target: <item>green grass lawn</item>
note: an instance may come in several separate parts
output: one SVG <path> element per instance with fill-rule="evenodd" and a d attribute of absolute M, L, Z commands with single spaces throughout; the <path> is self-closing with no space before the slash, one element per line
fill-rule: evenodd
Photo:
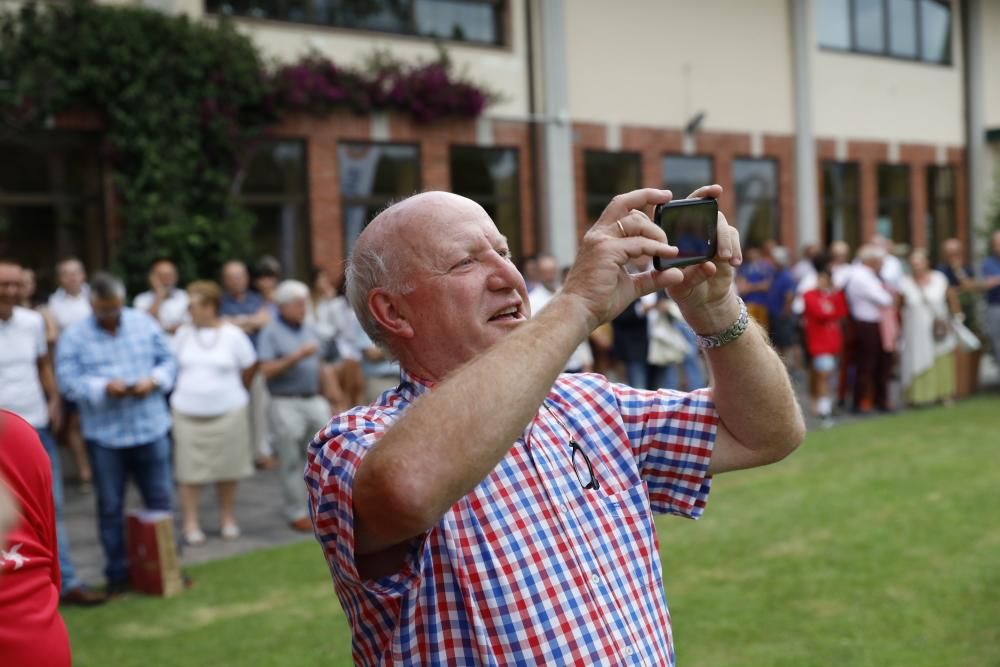
<path fill-rule="evenodd" d="M 795 456 L 773 467 L 718 477 L 705 517 L 697 523 L 665 517 L 658 524 L 679 665 L 683 667 L 759 666 L 983 667 L 1000 665 L 1000 398 L 993 394 L 954 406 L 855 423 L 811 435 Z M 170 600 L 134 597 L 95 610 L 66 610 L 76 666 L 350 665 L 350 636 L 317 545 L 306 543 L 191 568 L 197 586 Z"/>

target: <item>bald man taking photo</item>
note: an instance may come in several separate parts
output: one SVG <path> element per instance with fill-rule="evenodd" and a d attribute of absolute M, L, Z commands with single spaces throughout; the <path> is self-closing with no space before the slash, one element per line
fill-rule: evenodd
<path fill-rule="evenodd" d="M 506 240 L 480 205 L 451 193 L 429 192 L 408 198 L 379 214 L 357 239 L 348 273 L 348 296 L 369 336 L 400 360 L 402 381 L 373 404 L 338 415 L 310 444 L 306 472 L 312 521 L 352 628 L 356 664 L 674 664 L 674 654 L 653 515 L 667 513 L 696 518 L 703 512 L 713 474 L 768 464 L 786 457 L 804 437 L 804 424 L 783 365 L 735 292 L 732 277 L 742 258 L 738 235 L 720 213 L 716 259 L 689 268 L 629 273 L 624 268 L 631 258 L 676 256 L 677 250 L 645 214 L 653 205 L 670 201 L 671 192 L 647 189 L 616 196 L 586 235 L 565 284 L 540 313 L 532 319 L 524 282 L 512 262 Z M 611 319 L 641 295 L 667 288 L 706 350 L 716 384 L 693 392 L 640 391 L 592 374 L 560 374 L 570 355 L 596 326 Z M 721 187 L 706 185 L 691 196 L 719 198 Z"/>

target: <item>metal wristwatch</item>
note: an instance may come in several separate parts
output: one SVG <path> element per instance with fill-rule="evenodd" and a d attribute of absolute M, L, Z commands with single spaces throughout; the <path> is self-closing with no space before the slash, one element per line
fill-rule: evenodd
<path fill-rule="evenodd" d="M 741 298 L 737 297 L 739 301 L 740 307 L 738 318 L 725 330 L 715 335 L 701 335 L 696 333 L 697 346 L 702 349 L 709 349 L 721 347 L 730 343 L 735 340 L 745 332 L 749 325 L 749 318 L 747 308 L 744 302 Z"/>

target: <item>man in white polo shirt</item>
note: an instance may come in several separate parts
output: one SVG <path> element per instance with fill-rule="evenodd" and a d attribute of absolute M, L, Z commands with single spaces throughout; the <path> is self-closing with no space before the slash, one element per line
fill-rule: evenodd
<path fill-rule="evenodd" d="M 172 336 L 187 317 L 188 299 L 186 291 L 178 288 L 178 272 L 174 263 L 168 258 L 158 258 L 151 263 L 148 278 L 150 289 L 136 296 L 133 303 L 135 308 L 146 312 L 159 322 L 166 333 Z"/>
<path fill-rule="evenodd" d="M 57 277 L 60 287 L 49 297 L 48 305 L 60 333 L 64 331 L 70 326 L 88 317 L 91 313 L 91 307 L 85 269 L 81 261 L 75 258 L 70 258 L 60 261 L 57 265 Z"/>
<path fill-rule="evenodd" d="M 77 579 L 70 555 L 69 541 L 62 518 L 63 495 L 58 452 L 50 427 L 57 428 L 62 417 L 62 407 L 56 384 L 46 338 L 44 319 L 39 313 L 17 305 L 20 300 L 22 285 L 22 269 L 16 262 L 0 259 L 0 407 L 16 413 L 36 429 L 50 459 L 56 520 L 59 560 L 62 584 L 61 601 L 65 604 L 94 605 L 104 601 L 104 596 L 91 591 Z"/>

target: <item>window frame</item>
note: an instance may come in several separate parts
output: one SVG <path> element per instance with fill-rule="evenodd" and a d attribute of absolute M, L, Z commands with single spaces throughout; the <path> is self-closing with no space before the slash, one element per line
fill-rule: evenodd
<path fill-rule="evenodd" d="M 484 146 L 464 143 L 456 143 L 448 145 L 449 179 L 452 192 L 473 200 L 481 205 L 486 202 L 496 207 L 498 203 L 510 203 L 514 205 L 516 219 L 520 221 L 522 213 L 521 200 L 521 177 L 522 169 L 521 152 L 517 146 L 501 145 Z M 452 168 L 453 153 L 456 149 L 461 150 L 473 150 L 486 153 L 497 152 L 513 152 L 516 166 L 514 178 L 514 191 L 512 195 L 499 197 L 495 195 L 484 197 L 479 194 L 457 189 L 455 182 L 455 173 Z M 514 259 L 519 259 L 523 251 L 523 233 L 519 228 L 516 240 L 516 247 L 509 248 Z M 477 198 L 473 199 L 474 194 Z"/>
<path fill-rule="evenodd" d="M 342 166 L 340 162 L 340 148 L 345 145 L 366 146 L 398 146 L 414 148 L 415 154 L 415 161 L 417 168 L 416 186 L 412 192 L 421 192 L 423 188 L 423 170 L 421 144 L 416 141 L 383 141 L 352 139 L 341 139 L 336 142 L 333 158 L 336 162 L 337 170 L 337 184 L 340 206 L 341 239 L 345 258 L 350 254 L 352 247 L 348 242 L 345 209 L 350 206 L 363 206 L 367 208 L 383 208 L 388 202 L 398 197 L 407 196 L 413 193 L 407 193 L 403 195 L 391 195 L 387 198 L 383 196 L 345 196 L 342 187 Z M 362 230 L 371 222 L 370 218 L 365 223 Z"/>
<path fill-rule="evenodd" d="M 817 45 L 820 50 L 838 53 L 844 53 L 885 58 L 907 62 L 943 67 L 954 67 L 954 42 L 949 38 L 948 58 L 944 61 L 924 58 L 923 19 L 923 0 L 914 0 L 914 8 L 916 55 L 912 57 L 893 53 L 891 47 L 890 0 L 881 0 L 883 23 L 883 47 L 881 51 L 859 48 L 857 42 L 856 19 L 857 15 L 856 0 L 845 0 L 847 4 L 850 47 L 846 48 L 833 45 L 824 44 L 819 36 L 817 27 Z M 950 34 L 954 33 L 954 9 L 951 0 L 928 0 L 948 10 L 948 25 Z"/>
<path fill-rule="evenodd" d="M 879 163 L 876 167 L 876 235 L 882 232 L 877 228 L 878 222 L 882 215 L 883 207 L 903 205 L 905 212 L 906 227 L 908 231 L 907 238 L 903 240 L 895 239 L 891 233 L 886 235 L 894 244 L 905 243 L 914 248 L 914 231 L 912 218 L 913 210 L 912 165 L 908 164 Z M 906 192 L 905 197 L 885 197 L 881 194 L 883 169 L 897 170 L 905 174 Z"/>
<path fill-rule="evenodd" d="M 709 168 L 709 178 L 708 182 L 702 185 L 708 185 L 715 182 L 716 172 L 715 156 L 710 154 L 696 154 L 664 153 L 661 158 L 661 182 L 665 188 L 668 184 L 667 160 L 672 158 L 706 160 Z M 674 193 L 676 199 L 689 196 L 690 192 L 683 193 Z"/>
<path fill-rule="evenodd" d="M 938 165 L 927 165 L 924 171 L 926 198 L 926 219 L 925 230 L 927 237 L 927 250 L 933 266 L 937 264 L 940 259 L 940 247 L 945 238 L 937 238 L 936 234 L 938 223 L 936 216 L 937 205 L 945 205 L 950 210 L 952 233 L 947 238 L 958 238 L 957 195 L 956 191 L 957 177 L 957 168 L 954 164 Z M 943 172 L 950 172 L 951 192 L 949 196 L 941 196 L 939 192 L 940 188 L 931 185 L 937 185 L 939 177 L 931 177 L 934 173 L 939 174 Z"/>
<path fill-rule="evenodd" d="M 298 193 L 276 192 L 243 193 L 243 182 L 233 196 L 236 203 L 248 211 L 257 207 L 282 207 L 290 204 L 301 210 L 303 221 L 304 248 L 306 265 L 301 267 L 289 265 L 287 253 L 290 250 L 282 247 L 276 248 L 276 253 L 286 274 L 291 276 L 306 277 L 312 267 L 313 229 L 310 206 L 309 154 L 310 142 L 303 137 L 267 137 L 252 148 L 255 152 L 263 147 L 286 143 L 295 143 L 300 145 L 302 153 L 302 188 Z M 294 247 L 290 249 L 293 258 L 297 254 Z M 255 227 L 257 222 L 255 217 Z"/>
<path fill-rule="evenodd" d="M 858 243 L 851 247 L 856 251 L 862 242 L 863 232 L 861 218 L 861 165 L 857 161 L 823 160 L 820 166 L 821 179 L 824 186 L 826 182 L 826 168 L 831 165 L 854 168 L 856 175 L 857 188 L 853 197 L 845 196 L 832 197 L 827 194 L 824 187 L 821 187 L 821 205 L 822 227 L 825 242 L 827 246 L 837 240 L 848 240 L 846 239 L 834 239 L 829 231 L 832 224 L 831 220 L 827 217 L 827 208 L 852 208 L 858 225 L 857 234 Z"/>
<path fill-rule="evenodd" d="M 51 186 L 44 190 L 17 190 L 0 188 L 0 209 L 32 208 L 57 210 L 67 208 L 75 209 L 74 217 L 81 226 L 80 232 L 81 244 L 77 247 L 63 248 L 58 237 L 51 240 L 56 252 L 50 265 L 30 266 L 36 271 L 37 294 L 43 294 L 58 287 L 54 269 L 57 262 L 69 256 L 78 257 L 90 271 L 94 271 L 106 266 L 111 259 L 115 246 L 109 223 L 104 187 L 108 176 L 106 162 L 99 157 L 100 136 L 91 132 L 56 130 L 21 134 L 15 133 L 3 136 L 3 144 L 16 144 L 28 150 L 44 154 L 46 159 L 66 161 L 66 156 L 75 148 L 93 156 L 89 177 L 97 184 L 93 190 L 76 192 L 67 188 L 55 189 Z M 20 253 L 9 251 L 10 256 L 18 257 Z M 90 222 L 95 229 L 93 235 L 88 227 Z M 2 245 L 12 242 L 9 236 Z"/>
<path fill-rule="evenodd" d="M 587 162 L 589 155 L 610 155 L 622 157 L 634 162 L 636 169 L 636 173 L 638 177 L 636 187 L 640 187 L 642 183 L 642 154 L 637 151 L 616 151 L 604 149 L 583 149 L 582 159 L 583 163 L 583 180 L 584 212 L 589 228 L 597 219 L 590 219 L 589 211 L 592 205 L 598 205 L 600 199 L 600 205 L 603 210 L 614 196 L 622 193 L 618 192 L 612 193 L 611 197 L 605 198 L 604 194 L 591 194 L 588 185 Z"/>
<path fill-rule="evenodd" d="M 414 31 L 388 29 L 369 27 L 359 27 L 326 22 L 310 19 L 294 19 L 287 16 L 267 16 L 255 15 L 252 10 L 241 12 L 224 10 L 225 0 L 202 0 L 203 13 L 207 16 L 235 18 L 252 21 L 271 22 L 279 24 L 300 25 L 332 30 L 341 30 L 353 33 L 376 35 L 390 35 L 394 37 L 434 42 L 443 42 L 466 46 L 496 49 L 506 49 L 510 47 L 511 34 L 509 17 L 510 9 L 510 0 L 441 0 L 451 2 L 458 2 L 467 4 L 492 6 L 495 25 L 496 41 L 487 41 L 467 39 L 463 40 L 424 34 Z M 288 0 L 274 0 L 284 5 Z M 435 2 L 435 0 L 421 0 L 427 2 Z"/>
<path fill-rule="evenodd" d="M 770 163 L 774 170 L 774 194 L 770 197 L 763 197 L 753 198 L 752 202 L 769 201 L 774 202 L 772 207 L 773 213 L 772 224 L 774 232 L 773 240 L 778 244 L 783 244 L 783 238 L 780 189 L 781 167 L 780 160 L 775 157 L 764 156 L 760 157 L 741 155 L 733 158 L 730 164 L 730 178 L 732 183 L 733 197 L 733 222 L 740 224 L 737 217 L 740 206 L 743 201 L 739 197 L 734 167 L 737 162 L 749 162 Z M 747 247 L 751 246 L 750 231 L 749 227 L 747 230 L 739 230 L 741 241 Z"/>

